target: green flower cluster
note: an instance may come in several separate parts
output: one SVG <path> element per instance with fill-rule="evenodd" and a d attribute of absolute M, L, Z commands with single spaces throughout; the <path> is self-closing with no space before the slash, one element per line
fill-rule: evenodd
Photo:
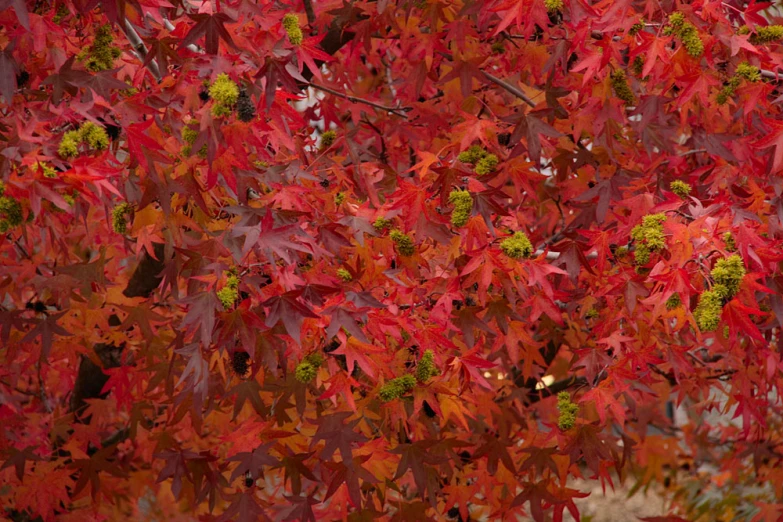
<path fill-rule="evenodd" d="M 718 260 L 711 274 L 716 285 L 723 285 L 727 290 L 727 298 L 733 297 L 739 290 L 740 285 L 746 273 L 742 259 L 739 255 L 735 254 L 727 258 Z"/>
<path fill-rule="evenodd" d="M 212 108 L 212 114 L 216 117 L 221 117 L 230 115 L 232 111 L 231 109 L 237 102 L 240 93 L 238 85 L 225 73 L 221 73 L 208 89 L 208 93 L 211 99 L 215 102 Z"/>
<path fill-rule="evenodd" d="M 405 234 L 400 231 L 395 229 L 390 234 L 391 239 L 393 240 L 396 245 L 399 252 L 403 257 L 408 257 L 413 255 L 415 251 L 415 247 L 411 237 Z"/>
<path fill-rule="evenodd" d="M 722 293 L 726 288 L 719 288 L 717 284 L 713 290 L 705 291 L 700 295 L 699 301 L 694 313 L 694 317 L 698 326 L 701 331 L 714 331 L 717 327 L 719 323 L 724 301 Z"/>
<path fill-rule="evenodd" d="M 599 313 L 597 309 L 595 308 L 590 308 L 586 313 L 585 317 L 588 319 L 595 319 L 599 317 Z"/>
<path fill-rule="evenodd" d="M 479 175 L 483 175 L 488 174 L 494 171 L 499 161 L 497 155 L 489 153 L 477 145 L 474 145 L 465 151 L 461 152 L 458 156 L 458 160 L 463 163 L 474 164 L 474 172 Z"/>
<path fill-rule="evenodd" d="M 111 45 L 114 40 L 110 25 L 106 24 L 97 29 L 95 38 L 92 46 L 85 50 L 79 55 L 79 59 L 85 61 L 85 68 L 90 71 L 97 72 L 112 69 L 114 65 L 114 60 L 121 55 L 121 50 L 117 47 Z"/>
<path fill-rule="evenodd" d="M 663 249 L 666 245 L 662 224 L 666 218 L 663 213 L 650 215 L 644 217 L 641 225 L 634 227 L 631 233 L 631 237 L 635 242 L 635 260 L 637 265 L 644 265 L 649 262 L 651 253 Z"/>
<path fill-rule="evenodd" d="M 713 279 L 715 283 L 712 289 L 701 294 L 698 305 L 694 311 L 694 316 L 701 331 L 712 331 L 716 329 L 719 323 L 722 310 L 724 303 L 733 297 L 738 291 L 742 280 L 747 272 L 740 256 L 735 254 L 727 258 L 719 260 L 711 273 Z"/>
<path fill-rule="evenodd" d="M 226 310 L 232 308 L 239 295 L 238 291 L 239 279 L 234 271 L 229 271 L 229 274 L 227 278 L 226 284 L 221 290 L 216 293 L 223 306 Z"/>
<path fill-rule="evenodd" d="M 534 249 L 532 244 L 524 232 L 518 231 L 511 237 L 505 239 L 501 242 L 500 247 L 504 254 L 509 257 L 514 259 L 527 258 L 533 254 Z"/>
<path fill-rule="evenodd" d="M 15 198 L 5 195 L 5 185 L 0 180 L 0 217 L 0 233 L 5 233 L 12 228 L 20 225 L 23 221 L 23 217 L 22 206 Z"/>
<path fill-rule="evenodd" d="M 669 24 L 663 30 L 663 35 L 674 35 L 680 39 L 689 55 L 695 58 L 699 57 L 703 54 L 704 46 L 698 34 L 697 28 L 691 23 L 686 21 L 683 13 L 675 12 L 670 15 L 669 20 Z"/>
<path fill-rule="evenodd" d="M 691 192 L 692 188 L 689 184 L 684 182 L 680 180 L 675 180 L 670 183 L 670 188 L 672 192 L 673 192 L 681 198 L 686 198 Z"/>
<path fill-rule="evenodd" d="M 390 227 L 392 223 L 391 224 L 391 220 L 388 220 L 382 217 L 378 217 L 373 224 L 373 226 L 376 230 L 380 232 Z"/>
<path fill-rule="evenodd" d="M 561 11 L 564 5 L 563 0 L 543 0 L 548 12 L 552 13 Z"/>
<path fill-rule="evenodd" d="M 334 197 L 334 201 L 337 206 L 338 204 L 338 206 L 344 202 L 346 196 L 344 192 L 338 192 Z"/>
<path fill-rule="evenodd" d="M 295 379 L 303 383 L 309 383 L 316 377 L 318 368 L 323 364 L 323 357 L 317 352 L 309 355 L 302 361 L 297 366 L 295 370 Z"/>
<path fill-rule="evenodd" d="M 636 23 L 632 25 L 629 29 L 628 34 L 632 36 L 636 35 L 644 29 L 645 23 L 644 18 L 642 18 Z"/>
<path fill-rule="evenodd" d="M 199 131 L 187 125 L 182 129 L 182 137 L 186 144 L 182 149 L 182 153 L 185 155 L 190 155 L 192 151 L 192 147 L 199 135 Z M 206 158 L 208 149 L 206 142 L 197 153 L 199 157 Z"/>
<path fill-rule="evenodd" d="M 743 79 L 752 82 L 757 82 L 761 80 L 761 74 L 758 68 L 745 62 L 741 62 L 737 67 L 735 74 L 731 77 L 718 95 L 716 101 L 721 105 L 726 103 L 730 97 L 734 96 L 736 90 L 740 85 Z"/>
<path fill-rule="evenodd" d="M 58 177 L 56 169 L 53 167 L 44 163 L 35 163 L 30 167 L 33 172 L 38 172 L 39 169 L 41 169 L 44 177 L 46 178 L 55 179 Z"/>
<path fill-rule="evenodd" d="M 681 298 L 679 293 L 674 293 L 667 300 L 665 304 L 667 310 L 672 310 L 678 308 L 681 304 Z"/>
<path fill-rule="evenodd" d="M 451 221 L 452 225 L 458 228 L 463 226 L 466 224 L 470 217 L 473 206 L 473 199 L 468 190 L 454 190 L 449 195 L 448 202 L 455 206 L 451 216 Z"/>
<path fill-rule="evenodd" d="M 503 54 L 505 51 L 505 47 L 503 43 L 503 41 L 496 41 L 491 44 L 491 50 L 493 54 Z"/>
<path fill-rule="evenodd" d="M 109 138 L 104 128 L 91 122 L 86 122 L 77 130 L 67 131 L 63 136 L 58 151 L 59 155 L 66 158 L 76 156 L 80 153 L 78 148 L 80 144 L 86 144 L 91 148 L 97 150 L 102 150 L 108 148 L 109 142 Z"/>
<path fill-rule="evenodd" d="M 414 388 L 417 382 L 415 377 L 409 373 L 400 377 L 395 378 L 389 381 L 382 386 L 379 391 L 379 398 L 384 402 L 389 402 L 402 396 Z"/>
<path fill-rule="evenodd" d="M 290 43 L 297 46 L 301 44 L 303 40 L 303 34 L 299 24 L 299 20 L 296 14 L 289 13 L 283 17 L 282 24 L 287 34 Z"/>
<path fill-rule="evenodd" d="M 433 351 L 428 349 L 423 354 L 417 365 L 415 375 L 417 382 L 424 383 L 432 377 L 438 375 L 440 372 L 434 362 L 434 355 Z"/>
<path fill-rule="evenodd" d="M 724 242 L 726 246 L 726 250 L 731 252 L 732 251 L 736 251 L 736 246 L 734 238 L 731 232 L 727 230 L 722 237 Z"/>
<path fill-rule="evenodd" d="M 332 145 L 336 139 L 337 135 L 334 130 L 329 130 L 321 134 L 321 143 L 320 150 L 325 150 L 332 146 Z"/>
<path fill-rule="evenodd" d="M 753 45 L 765 44 L 783 39 L 783 25 L 771 25 L 766 27 L 757 26 L 755 29 L 756 33 L 752 34 L 749 40 Z M 750 33 L 750 30 L 745 24 L 738 29 L 738 34 L 744 35 Z"/>
<path fill-rule="evenodd" d="M 353 278 L 349 271 L 347 269 L 343 268 L 338 268 L 337 273 L 338 277 L 344 282 L 350 282 Z"/>
<path fill-rule="evenodd" d="M 122 202 L 114 207 L 112 211 L 112 227 L 115 232 L 119 234 L 125 234 L 127 231 L 127 221 L 126 217 L 129 212 L 130 214 L 131 208 L 127 202 Z"/>
<path fill-rule="evenodd" d="M 626 105 L 634 105 L 636 101 L 635 96 L 627 81 L 625 71 L 620 69 L 613 71 L 610 75 L 610 80 L 614 91 L 617 97 L 625 102 Z"/>
<path fill-rule="evenodd" d="M 574 427 L 578 410 L 578 405 L 573 403 L 568 392 L 562 390 L 557 397 L 558 398 L 557 407 L 559 412 L 558 425 L 561 430 L 566 431 Z"/>

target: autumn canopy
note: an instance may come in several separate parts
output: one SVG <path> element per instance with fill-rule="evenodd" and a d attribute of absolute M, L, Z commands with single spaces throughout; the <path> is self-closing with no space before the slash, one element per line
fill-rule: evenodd
<path fill-rule="evenodd" d="M 783 407 L 777 391 L 783 382 L 783 222 L 783 13 L 769 3 L 602 0 L 308 0 L 298 1 L 0 0 L 0 515 L 13 521 L 500 520 L 577 520 L 584 492 L 573 480 L 665 496 L 667 509 L 652 521 L 777 521 L 783 511 Z"/>

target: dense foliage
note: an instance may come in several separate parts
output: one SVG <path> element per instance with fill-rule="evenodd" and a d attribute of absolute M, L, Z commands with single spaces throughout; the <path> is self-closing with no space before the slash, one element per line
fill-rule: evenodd
<path fill-rule="evenodd" d="M 514 520 L 525 513 L 538 522 L 578 514 L 573 476 L 667 492 L 672 520 L 779 520 L 783 506 L 782 356 L 783 122 L 778 67 L 783 67 L 783 30 L 770 3 L 619 0 L 370 0 L 179 2 L 161 0 L 1 0 L 0 24 L 0 504 L 10 520 Z"/>

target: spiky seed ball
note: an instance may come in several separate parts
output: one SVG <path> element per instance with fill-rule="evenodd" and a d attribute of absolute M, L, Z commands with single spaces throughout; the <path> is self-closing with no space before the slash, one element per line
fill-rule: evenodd
<path fill-rule="evenodd" d="M 578 406 L 572 402 L 568 392 L 563 391 L 558 394 L 558 400 L 557 407 L 559 412 L 558 425 L 561 430 L 566 431 L 570 429 L 575 425 L 576 417 L 578 410 Z"/>
<path fill-rule="evenodd" d="M 500 247 L 504 254 L 509 257 L 515 259 L 526 258 L 532 255 L 534 250 L 532 245 L 525 233 L 518 231 L 511 237 L 505 239 L 501 242 Z"/>
<path fill-rule="evenodd" d="M 242 122 L 251 122 L 255 117 L 255 107 L 250 97 L 244 89 L 242 89 L 239 95 L 236 108 L 238 117 Z"/>
<path fill-rule="evenodd" d="M 458 156 L 458 160 L 463 163 L 474 164 L 478 162 L 486 153 L 480 146 L 474 145 L 465 151 L 461 152 Z"/>
<path fill-rule="evenodd" d="M 112 211 L 112 227 L 115 232 L 119 234 L 125 234 L 127 231 L 127 215 L 131 210 L 130 205 L 126 202 L 122 202 L 114 207 Z"/>
<path fill-rule="evenodd" d="M 637 265 L 644 265 L 649 262 L 651 253 L 665 248 L 666 244 L 662 223 L 666 220 L 665 214 L 660 213 L 644 216 L 642 224 L 635 226 L 631 233 L 631 237 L 635 242 L 635 260 Z"/>
<path fill-rule="evenodd" d="M 454 190 L 449 195 L 448 202 L 455 206 L 453 212 L 452 210 L 451 221 L 452 225 L 458 228 L 463 226 L 469 221 L 473 206 L 473 199 L 467 190 Z"/>
<path fill-rule="evenodd" d="M 692 189 L 690 185 L 680 180 L 675 180 L 670 183 L 670 190 L 681 198 L 686 198 L 690 193 Z"/>
<path fill-rule="evenodd" d="M 485 175 L 490 173 L 494 171 L 499 161 L 497 156 L 494 154 L 486 154 L 475 164 L 474 172 L 479 175 Z"/>
<path fill-rule="evenodd" d="M 308 383 L 316 377 L 317 373 L 317 369 L 314 365 L 307 361 L 301 361 L 297 366 L 295 372 L 295 379 L 303 383 Z"/>
<path fill-rule="evenodd" d="M 735 254 L 727 258 L 718 260 L 711 273 L 716 285 L 721 285 L 727 289 L 727 293 L 726 298 L 732 298 L 738 291 L 746 272 L 742 259 L 739 255 Z"/>
<path fill-rule="evenodd" d="M 250 368 L 250 356 L 247 352 L 243 351 L 237 351 L 232 354 L 231 367 L 234 372 L 237 376 L 241 377 L 245 376 Z"/>
<path fill-rule="evenodd" d="M 723 294 L 727 293 L 725 287 L 717 288 L 722 285 L 715 285 L 712 290 L 703 292 L 700 296 L 698 304 L 694 312 L 694 317 L 698 326 L 701 331 L 714 331 L 718 326 L 721 316 L 724 299 Z"/>
<path fill-rule="evenodd" d="M 344 268 L 338 268 L 337 273 L 338 277 L 344 282 L 350 282 L 353 278 L 349 271 Z"/>
<path fill-rule="evenodd" d="M 434 355 L 433 351 L 428 349 L 423 354 L 416 367 L 416 380 L 422 383 L 424 383 L 432 377 L 437 375 L 440 373 L 434 362 Z"/>
<path fill-rule="evenodd" d="M 398 230 L 393 230 L 390 234 L 390 238 L 394 241 L 401 256 L 406 257 L 412 256 L 415 251 L 415 247 L 411 238 L 407 235 Z"/>
<path fill-rule="evenodd" d="M 14 227 L 20 225 L 23 221 L 23 212 L 22 207 L 18 200 L 10 196 L 2 195 L 0 198 L 0 222 L 0 233 L 4 233 Z M 3 186 L 3 194 L 5 190 Z"/>
<path fill-rule="evenodd" d="M 320 149 L 325 150 L 332 146 L 338 136 L 334 130 L 326 130 L 321 136 L 321 144 Z"/>

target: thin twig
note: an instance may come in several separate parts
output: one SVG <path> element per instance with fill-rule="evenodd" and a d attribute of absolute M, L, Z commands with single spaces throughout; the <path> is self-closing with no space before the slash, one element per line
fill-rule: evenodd
<path fill-rule="evenodd" d="M 377 103 L 340 92 L 333 89 L 310 82 L 309 81 L 306 85 L 315 89 L 337 96 L 356 103 L 361 103 L 387 112 L 401 117 L 407 120 L 407 116 L 405 113 L 414 109 L 411 107 L 395 107 L 385 106 Z"/>
<path fill-rule="evenodd" d="M 314 25 L 316 18 L 312 4 L 312 0 L 304 0 L 304 6 L 308 22 L 312 30 L 312 34 L 316 34 L 315 30 Z"/>
<path fill-rule="evenodd" d="M 173 24 L 168 18 L 164 17 L 163 20 L 164 25 L 170 32 L 175 30 L 175 26 Z M 202 53 L 203 51 L 201 48 L 194 44 L 189 44 L 185 47 L 195 53 Z"/>
<path fill-rule="evenodd" d="M 534 108 L 536 105 L 531 99 L 518 88 L 487 72 L 483 72 L 484 76 L 493 83 L 501 87 L 510 93 L 513 94 L 522 100 L 530 106 Z"/>

